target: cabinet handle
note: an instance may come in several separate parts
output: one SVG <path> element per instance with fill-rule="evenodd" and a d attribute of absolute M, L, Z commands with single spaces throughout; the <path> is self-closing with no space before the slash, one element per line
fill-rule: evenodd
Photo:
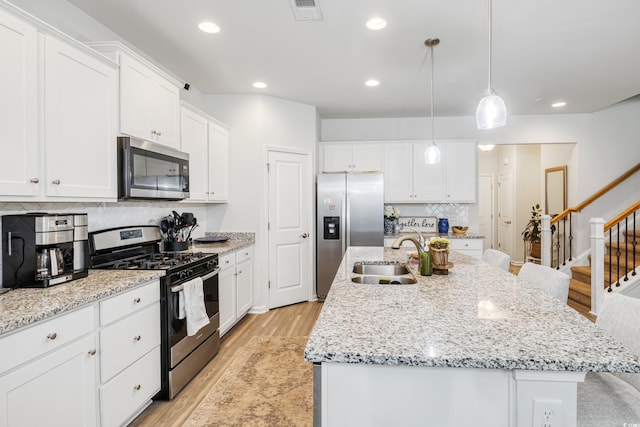
<path fill-rule="evenodd" d="M 52 333 L 47 335 L 47 339 L 52 340 L 52 341 L 56 339 L 57 337 L 57 333 L 53 332 L 55 333 Z"/>
<path fill-rule="evenodd" d="M 61 181 L 58 179 L 56 179 L 52 181 L 52 184 L 56 185 L 60 185 Z"/>
<path fill-rule="evenodd" d="M 238 273 L 238 275 L 242 274 L 242 270 L 239 270 Z"/>
<path fill-rule="evenodd" d="M 158 134 L 157 133 L 155 130 L 151 130 L 151 134 L 154 135 Z"/>
<path fill-rule="evenodd" d="M 139 341 L 141 340 L 141 336 L 139 335 L 138 335 L 134 337 L 134 341 Z"/>
<path fill-rule="evenodd" d="M 38 184 L 39 182 L 39 178 L 32 178 L 30 181 L 31 183 Z"/>
<path fill-rule="evenodd" d="M 157 131 L 157 136 L 161 136 L 161 132 L 159 131 Z"/>
<path fill-rule="evenodd" d="M 141 385 L 140 384 L 136 384 L 133 388 L 134 390 L 139 391 L 141 389 Z"/>
<path fill-rule="evenodd" d="M 137 297 L 139 298 L 135 298 L 134 300 L 134 304 L 135 303 L 137 304 L 141 302 L 141 298 Z"/>
<path fill-rule="evenodd" d="M 309 234 L 308 233 L 304 233 L 299 237 L 305 238 L 309 237 Z M 244 254 L 248 256 L 248 253 L 246 253 Z"/>
<path fill-rule="evenodd" d="M 92 349 L 88 351 L 88 355 L 93 356 L 95 355 L 97 351 L 95 350 L 97 349 Z"/>

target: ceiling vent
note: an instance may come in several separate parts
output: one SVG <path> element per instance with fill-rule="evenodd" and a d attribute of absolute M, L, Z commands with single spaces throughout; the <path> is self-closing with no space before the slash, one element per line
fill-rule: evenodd
<path fill-rule="evenodd" d="M 296 19 L 304 21 L 311 20 L 322 20 L 322 14 L 320 8 L 318 4 L 318 0 L 290 0 L 291 5 Z"/>

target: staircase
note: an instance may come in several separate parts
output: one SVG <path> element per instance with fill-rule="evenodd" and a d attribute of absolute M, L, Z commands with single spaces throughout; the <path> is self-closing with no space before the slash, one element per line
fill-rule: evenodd
<path fill-rule="evenodd" d="M 591 308 L 591 266 L 577 266 L 571 268 L 572 277 L 570 283 L 570 287 L 568 301 L 568 305 L 595 321 L 595 316 L 589 313 Z M 605 243 L 607 253 L 604 258 L 605 269 L 604 280 L 604 287 L 607 288 L 610 283 L 616 283 L 619 276 L 622 281 L 626 272 L 633 269 L 633 259 L 626 260 L 622 256 L 619 263 L 615 255 L 618 249 L 622 254 L 626 253 L 625 248 L 628 249 L 628 253 L 632 253 L 632 246 L 630 242 L 634 240 L 634 231 L 626 231 L 624 235 L 625 242 L 619 242 Z M 635 239 L 637 242 L 640 237 L 640 230 L 635 230 Z M 640 267 L 640 259 L 636 259 L 636 267 Z M 608 254 L 614 252 L 610 263 Z M 588 260 L 592 261 L 590 255 Z M 619 270 L 620 276 L 617 275 Z"/>

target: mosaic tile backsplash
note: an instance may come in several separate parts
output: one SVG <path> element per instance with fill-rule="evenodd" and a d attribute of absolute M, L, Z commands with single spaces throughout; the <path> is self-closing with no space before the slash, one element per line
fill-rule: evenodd
<path fill-rule="evenodd" d="M 386 204 L 385 206 L 392 205 L 400 210 L 400 216 L 404 217 L 419 216 L 434 216 L 440 218 L 448 218 L 450 225 L 460 225 L 462 226 L 469 225 L 469 205 L 467 204 L 450 203 L 446 204 Z"/>

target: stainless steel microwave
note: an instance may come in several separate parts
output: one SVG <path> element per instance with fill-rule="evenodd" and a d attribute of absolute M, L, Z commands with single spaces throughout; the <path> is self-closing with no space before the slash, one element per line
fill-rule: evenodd
<path fill-rule="evenodd" d="M 179 200 L 189 198 L 189 154 L 152 142 L 129 137 L 118 137 L 118 198 L 123 200 L 142 199 Z"/>

